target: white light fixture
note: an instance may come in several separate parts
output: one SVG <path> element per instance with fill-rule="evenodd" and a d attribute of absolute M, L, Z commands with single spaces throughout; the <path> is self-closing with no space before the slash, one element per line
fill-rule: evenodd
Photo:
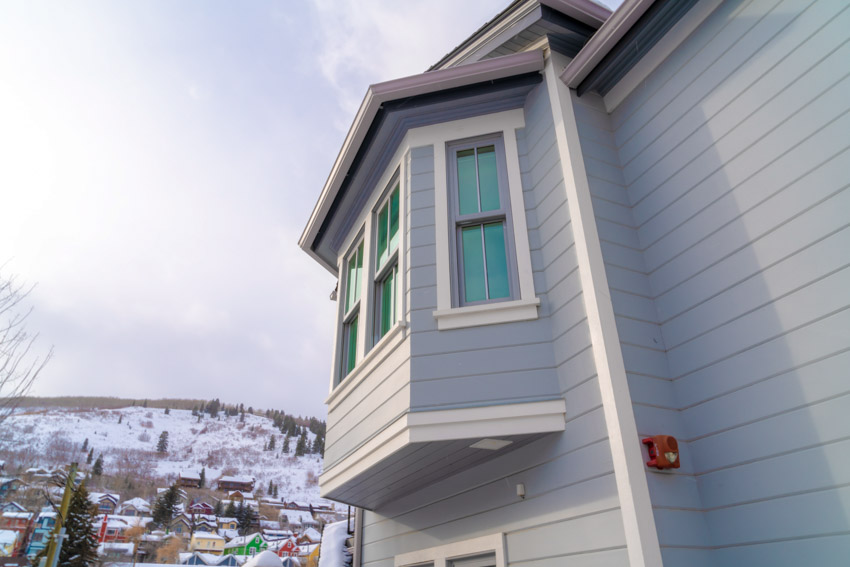
<path fill-rule="evenodd" d="M 522 499 L 525 499 L 526 493 L 526 489 L 524 483 L 518 483 L 516 486 L 516 492 L 518 497 Z"/>
<path fill-rule="evenodd" d="M 512 443 L 513 442 L 509 440 L 505 440 L 486 438 L 475 443 L 470 446 L 472 448 L 479 449 L 494 450 L 498 450 Z"/>

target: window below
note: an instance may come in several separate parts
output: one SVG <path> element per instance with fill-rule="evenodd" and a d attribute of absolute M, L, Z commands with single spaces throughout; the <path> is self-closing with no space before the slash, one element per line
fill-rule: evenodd
<path fill-rule="evenodd" d="M 357 349 L 360 308 L 361 287 L 363 260 L 364 244 L 361 239 L 347 259 L 346 263 L 345 282 L 345 293 L 342 338 L 342 352 L 340 368 L 340 381 L 352 371 L 357 361 Z"/>

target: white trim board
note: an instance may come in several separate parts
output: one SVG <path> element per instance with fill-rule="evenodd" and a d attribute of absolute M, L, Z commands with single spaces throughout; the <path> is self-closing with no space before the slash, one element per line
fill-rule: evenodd
<path fill-rule="evenodd" d="M 558 77 L 555 65 L 564 65 L 560 54 L 552 53 L 543 73 L 548 88 L 571 222 L 573 229 L 577 261 L 604 413 L 610 444 L 625 533 L 629 563 L 633 567 L 648 567 L 662 564 L 661 554 L 632 404 L 600 243 L 572 100 L 573 93 Z"/>
<path fill-rule="evenodd" d="M 495 553 L 496 567 L 506 567 L 505 537 L 503 533 L 497 533 L 472 539 L 465 540 L 397 555 L 394 562 L 394 567 L 404 567 L 427 564 L 431 564 L 435 567 L 447 567 L 449 561 L 491 552 Z"/>
<path fill-rule="evenodd" d="M 447 441 L 564 431 L 566 421 L 566 402 L 562 399 L 548 401 L 419 412 L 407 412 L 365 443 L 338 461 L 320 475 L 321 493 L 323 497 L 357 476 L 366 472 L 381 461 L 410 444 Z"/>

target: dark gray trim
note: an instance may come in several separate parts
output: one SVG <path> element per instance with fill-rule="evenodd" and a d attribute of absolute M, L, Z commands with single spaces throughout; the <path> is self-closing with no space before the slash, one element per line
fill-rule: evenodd
<path fill-rule="evenodd" d="M 576 92 L 580 96 L 588 92 L 594 92 L 602 96 L 608 93 L 625 74 L 696 4 L 697 0 L 658 0 L 649 8 L 626 34 L 579 85 Z"/>

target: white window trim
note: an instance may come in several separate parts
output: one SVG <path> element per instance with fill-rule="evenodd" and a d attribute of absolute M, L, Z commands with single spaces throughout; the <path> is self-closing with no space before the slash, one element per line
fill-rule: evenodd
<path fill-rule="evenodd" d="M 434 163 L 437 295 L 437 308 L 433 313 L 440 330 L 534 319 L 538 317 L 539 298 L 535 297 L 529 243 L 515 130 L 525 127 L 524 112 L 521 108 L 497 113 L 412 129 L 407 133 L 407 147 L 416 147 L 430 145 L 434 147 Z M 451 259 L 450 227 L 446 154 L 446 145 L 455 141 L 489 134 L 500 134 L 503 138 L 508 181 L 508 189 L 513 225 L 513 246 L 516 257 L 519 292 L 516 299 L 489 304 L 460 307 L 452 306 Z"/>
<path fill-rule="evenodd" d="M 433 563 L 433 567 L 448 567 L 449 561 L 491 552 L 495 553 L 496 567 L 506 567 L 505 538 L 503 533 L 494 534 L 457 542 L 398 555 L 395 558 L 394 567 L 413 567 L 419 565 L 429 565 Z"/>
<path fill-rule="evenodd" d="M 406 328 L 407 301 L 407 210 L 410 182 L 410 162 L 409 145 L 402 142 L 379 180 L 375 184 L 373 192 L 354 225 L 363 229 L 353 230 L 339 249 L 347 252 L 339 256 L 337 267 L 340 281 L 346 269 L 346 259 L 355 244 L 362 238 L 365 243 L 363 261 L 363 280 L 361 286 L 359 324 L 364 329 L 358 332 L 357 361 L 352 371 L 341 380 L 342 353 L 344 302 L 341 286 L 337 298 L 337 311 L 335 344 L 329 384 L 329 396 L 325 403 L 339 396 L 340 392 L 350 390 L 349 383 L 362 381 L 359 377 L 365 376 L 360 370 L 366 363 L 380 356 L 380 352 L 393 343 L 388 337 L 398 335 L 401 330 Z M 376 237 L 374 213 L 380 203 L 387 194 L 385 190 L 393 179 L 397 172 L 400 185 L 398 265 L 398 311 L 395 323 L 381 339 L 373 345 L 372 331 L 373 327 L 375 282 L 374 278 L 376 261 L 373 243 Z"/>

